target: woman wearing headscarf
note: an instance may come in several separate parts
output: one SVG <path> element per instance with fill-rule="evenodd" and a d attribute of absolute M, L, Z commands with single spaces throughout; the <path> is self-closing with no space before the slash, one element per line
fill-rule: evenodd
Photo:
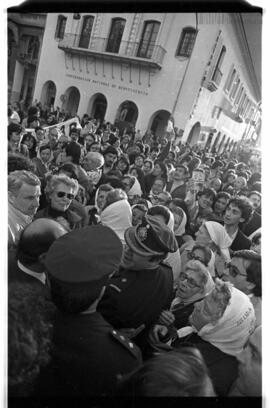
<path fill-rule="evenodd" d="M 131 205 L 136 203 L 136 200 L 142 196 L 142 190 L 140 184 L 138 180 L 135 176 L 125 175 L 122 180 L 125 187 L 125 192 L 127 193 L 128 199 L 128 200 Z"/>
<path fill-rule="evenodd" d="M 125 242 L 124 234 L 127 228 L 132 227 L 132 213 L 131 208 L 126 195 L 124 191 L 120 189 L 115 189 L 108 193 L 106 199 L 105 206 L 100 216 L 100 220 L 102 224 L 109 227 L 117 234 L 121 241 L 124 246 Z"/>
<path fill-rule="evenodd" d="M 179 249 L 185 242 L 183 236 L 185 233 L 185 229 L 187 221 L 187 217 L 183 209 L 179 207 L 175 207 L 175 208 L 172 212 L 174 216 L 174 233 L 179 246 Z"/>
<path fill-rule="evenodd" d="M 197 302 L 189 320 L 191 326 L 183 328 L 178 331 L 178 338 L 172 346 L 179 347 L 183 341 L 188 342 L 196 346 L 201 352 L 207 365 L 217 394 L 220 395 L 227 395 L 232 384 L 235 380 L 237 376 L 238 364 L 236 357 L 240 355 L 250 335 L 253 331 L 255 326 L 255 313 L 251 302 L 248 296 L 234 287 L 229 282 L 224 282 L 217 278 L 213 289 L 208 296 L 204 298 L 201 302 Z"/>
<path fill-rule="evenodd" d="M 188 254 L 192 249 L 195 243 L 200 244 L 207 245 L 211 250 L 213 254 L 212 258 L 208 266 L 210 272 L 212 276 L 216 276 L 216 271 L 218 275 L 223 274 L 225 263 L 230 261 L 229 248 L 232 242 L 224 227 L 217 222 L 211 221 L 207 221 L 202 224 L 196 234 L 196 238 L 195 242 L 192 240 L 189 241 L 180 248 L 181 258 L 184 266 L 188 259 Z"/>
<path fill-rule="evenodd" d="M 185 272 L 180 273 L 177 283 L 177 289 L 169 311 L 163 311 L 159 318 L 159 324 L 167 326 L 172 326 L 177 329 L 187 326 L 189 321 L 188 320 L 194 309 L 196 302 L 200 301 L 208 295 L 214 289 L 214 282 L 210 274 L 205 265 L 203 265 L 199 260 L 190 260 L 186 265 Z"/>
<path fill-rule="evenodd" d="M 167 225 L 171 231 L 174 231 L 174 218 L 173 214 L 167 207 L 160 205 L 155 205 L 148 210 L 148 214 L 156 217 Z M 178 248 L 177 251 L 167 254 L 169 255 L 165 258 L 165 262 L 167 262 L 171 267 L 173 272 L 174 282 L 175 284 L 177 280 L 181 270 L 181 261 L 180 252 Z"/>

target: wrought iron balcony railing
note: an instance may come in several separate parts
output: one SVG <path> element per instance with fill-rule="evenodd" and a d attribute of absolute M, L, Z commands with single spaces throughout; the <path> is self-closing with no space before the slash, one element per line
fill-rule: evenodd
<path fill-rule="evenodd" d="M 162 46 L 149 43 L 139 42 L 123 41 L 119 44 L 114 44 L 113 46 L 108 42 L 109 38 L 95 37 L 91 37 L 74 34 L 66 33 L 63 39 L 59 40 L 58 46 L 60 49 L 71 52 L 77 52 L 86 54 L 101 54 L 104 56 L 122 59 L 128 60 L 134 62 L 154 65 L 158 68 L 161 68 L 166 51 Z"/>

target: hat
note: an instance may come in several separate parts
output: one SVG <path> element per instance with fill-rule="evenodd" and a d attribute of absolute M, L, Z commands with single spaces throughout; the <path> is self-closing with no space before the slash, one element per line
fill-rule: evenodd
<path fill-rule="evenodd" d="M 118 237 L 111 228 L 100 225 L 95 225 L 78 229 L 66 234 L 55 241 L 54 242 L 47 253 L 45 260 L 45 265 L 48 272 L 51 276 L 63 282 L 76 283 L 88 283 L 98 281 L 115 271 L 118 267 L 120 263 L 122 254 L 122 243 Z"/>
<path fill-rule="evenodd" d="M 114 154 L 118 156 L 118 150 L 112 146 L 111 145 L 107 147 L 103 153 L 103 157 L 104 156 L 109 153 L 110 153 Z"/>
<path fill-rule="evenodd" d="M 125 238 L 126 242 L 131 249 L 136 253 L 142 255 L 162 255 L 169 252 L 174 252 L 178 249 L 178 245 L 173 232 L 163 223 L 161 222 L 154 216 L 147 215 L 142 218 L 142 223 L 134 227 L 128 228 L 125 232 Z"/>

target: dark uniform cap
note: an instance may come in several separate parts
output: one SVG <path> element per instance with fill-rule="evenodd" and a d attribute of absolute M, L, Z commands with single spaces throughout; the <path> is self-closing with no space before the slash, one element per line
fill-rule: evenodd
<path fill-rule="evenodd" d="M 94 281 L 98 281 L 118 269 L 121 259 L 123 247 L 121 241 L 111 228 L 100 225 L 95 225 L 78 229 L 66 234 L 55 241 L 54 242 L 47 253 L 45 260 L 45 265 L 48 272 L 51 276 L 63 282 L 78 283 L 88 283 Z"/>
<path fill-rule="evenodd" d="M 129 247 L 136 253 L 143 255 L 161 255 L 168 252 L 174 252 L 178 249 L 178 245 L 173 232 L 163 223 L 158 220 L 155 216 L 146 215 L 142 220 L 142 223 L 136 226 L 128 228 L 125 232 L 125 239 Z"/>

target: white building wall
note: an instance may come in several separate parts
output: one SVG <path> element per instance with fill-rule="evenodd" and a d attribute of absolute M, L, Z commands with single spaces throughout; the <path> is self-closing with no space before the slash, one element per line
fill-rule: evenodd
<path fill-rule="evenodd" d="M 95 65 L 89 52 L 88 64 L 84 58 L 79 58 L 78 54 L 74 55 L 72 60 L 68 53 L 58 48 L 58 40 L 54 39 L 58 14 L 48 13 L 36 82 L 34 98 L 40 100 L 43 84 L 49 80 L 55 82 L 57 91 L 55 101 L 55 106 L 62 106 L 61 97 L 70 86 L 74 86 L 80 91 L 80 102 L 77 114 L 82 115 L 88 111 L 89 101 L 94 94 L 100 93 L 105 96 L 108 104 L 105 119 L 113 123 L 119 105 L 126 100 L 134 102 L 138 108 L 138 118 L 136 124 L 136 128 L 144 132 L 149 128 L 149 122 L 154 113 L 160 110 L 164 110 L 171 113 L 174 109 L 175 126 L 184 130 L 183 141 L 187 138 L 191 128 L 197 121 L 203 126 L 215 126 L 217 130 L 235 136 L 235 140 L 241 138 L 245 124 L 238 124 L 221 113 L 218 120 L 212 118 L 212 111 L 214 106 L 219 105 L 224 97 L 224 86 L 233 63 L 239 74 L 249 98 L 255 101 L 250 79 L 245 68 L 245 62 L 241 53 L 241 47 L 228 18 L 226 22 L 213 24 L 201 23 L 202 18 L 198 14 L 198 33 L 192 55 L 190 59 L 175 56 L 181 33 L 183 28 L 189 26 L 196 28 L 196 13 L 175 14 L 171 13 L 104 14 L 100 13 L 92 14 L 95 18 L 92 34 L 97 37 L 108 38 L 112 17 L 122 17 L 126 19 L 125 29 L 123 34 L 121 47 L 125 46 L 126 41 L 140 41 L 145 20 L 155 20 L 161 23 L 156 43 L 167 50 L 160 70 L 150 70 L 143 67 L 139 73 L 139 67 L 132 64 L 132 72 L 124 65 L 121 72 L 120 59 L 114 61 L 113 68 L 110 61 L 98 59 Z M 222 67 L 223 76 L 219 87 L 214 93 L 202 87 L 199 98 L 197 98 L 217 34 L 220 28 L 227 51 Z M 66 26 L 66 33 L 80 34 L 83 18 L 74 21 L 72 14 L 61 13 L 68 18 Z M 193 109 L 196 101 L 197 107 Z"/>

